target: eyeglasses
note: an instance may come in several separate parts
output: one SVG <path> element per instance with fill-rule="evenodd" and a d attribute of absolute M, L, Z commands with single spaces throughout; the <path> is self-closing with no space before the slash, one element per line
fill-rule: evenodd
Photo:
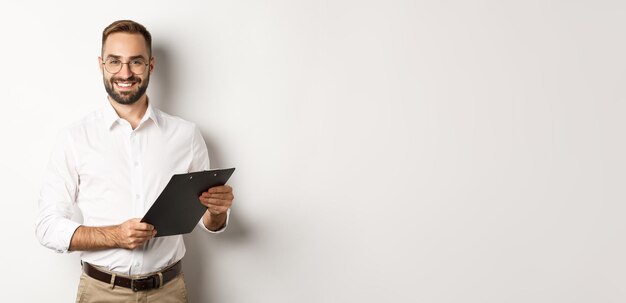
<path fill-rule="evenodd" d="M 115 58 L 108 58 L 102 63 L 106 71 L 112 74 L 115 74 L 121 71 L 123 65 L 126 64 L 129 66 L 130 70 L 133 74 L 142 75 L 146 70 L 148 65 L 144 60 L 140 58 L 136 59 L 133 59 L 128 62 L 124 63 L 120 60 Z"/>

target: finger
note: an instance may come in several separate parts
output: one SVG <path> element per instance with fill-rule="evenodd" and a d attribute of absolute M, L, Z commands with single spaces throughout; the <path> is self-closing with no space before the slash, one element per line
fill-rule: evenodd
<path fill-rule="evenodd" d="M 128 247 L 133 249 L 142 245 L 151 239 L 151 237 L 148 237 L 144 238 L 132 238 L 128 240 Z"/>
<path fill-rule="evenodd" d="M 226 195 L 218 197 L 214 196 L 216 195 L 212 195 L 208 197 L 200 196 L 199 199 L 201 202 L 210 204 L 215 203 L 219 204 L 223 204 L 224 203 L 219 201 L 231 201 L 233 197 L 231 196 L 233 195 Z"/>
<path fill-rule="evenodd" d="M 138 223 L 130 227 L 134 230 L 141 231 L 152 231 L 154 228 L 154 226 L 150 224 L 146 223 Z"/>
<path fill-rule="evenodd" d="M 209 204 L 209 199 L 210 198 L 201 196 L 199 199 L 201 203 L 202 204 L 207 207 L 211 204 Z"/>
<path fill-rule="evenodd" d="M 208 206 L 228 206 L 232 205 L 232 200 L 216 199 L 211 198 L 206 200 Z"/>
<path fill-rule="evenodd" d="M 222 185 L 224 186 L 218 186 L 210 188 L 207 192 L 211 194 L 218 193 L 231 193 L 233 188 L 227 185 Z"/>
<path fill-rule="evenodd" d="M 235 196 L 230 193 L 217 193 L 213 194 L 209 194 L 209 196 L 204 196 L 207 198 L 212 199 L 229 200 L 233 200 L 234 197 Z"/>
<path fill-rule="evenodd" d="M 152 238 L 155 233 L 154 229 L 150 231 L 137 231 L 133 232 L 130 236 L 130 238 L 134 238 L 147 239 Z"/>
<path fill-rule="evenodd" d="M 223 213 L 227 211 L 232 205 L 232 201 L 225 200 L 209 199 L 201 199 L 201 203 L 207 208 L 210 213 L 214 215 L 218 215 Z"/>

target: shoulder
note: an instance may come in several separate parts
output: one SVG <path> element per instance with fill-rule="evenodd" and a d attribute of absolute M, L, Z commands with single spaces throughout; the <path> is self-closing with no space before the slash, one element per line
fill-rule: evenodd
<path fill-rule="evenodd" d="M 162 111 L 158 109 L 154 108 L 153 111 L 155 115 L 158 120 L 159 127 L 161 127 L 166 130 L 173 131 L 178 131 L 176 132 L 184 131 L 195 132 L 198 126 L 193 122 L 187 120 L 177 116 L 171 115 Z"/>
<path fill-rule="evenodd" d="M 76 120 L 68 122 L 65 126 L 56 131 L 56 137 L 53 145 L 55 149 L 74 149 L 75 147 L 83 142 L 88 142 L 102 129 L 106 129 L 101 125 L 105 125 L 102 120 L 100 110 L 95 110 Z"/>
<path fill-rule="evenodd" d="M 103 109 L 97 109 L 78 119 L 67 124 L 60 132 L 62 136 L 68 137 L 74 137 L 86 134 L 102 128 L 106 128 L 103 116 Z"/>

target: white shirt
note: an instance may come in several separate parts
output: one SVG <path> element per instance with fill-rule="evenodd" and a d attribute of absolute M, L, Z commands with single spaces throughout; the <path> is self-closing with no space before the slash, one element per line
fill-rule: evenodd
<path fill-rule="evenodd" d="M 162 112 L 149 105 L 138 127 L 134 131 L 128 122 L 118 116 L 109 102 L 105 107 L 88 115 L 62 132 L 50 159 L 39 201 L 39 214 L 36 224 L 36 235 L 41 244 L 58 252 L 67 252 L 74 232 L 80 224 L 72 220 L 74 203 L 81 210 L 84 226 L 101 226 L 116 225 L 132 218 L 141 218 L 154 202 L 173 174 L 185 173 L 209 169 L 209 159 L 205 143 L 195 124 Z M 152 238 L 143 246 L 133 250 L 123 249 L 111 249 L 81 252 L 81 259 L 92 264 L 102 266 L 112 271 L 127 274 L 142 274 L 157 271 L 181 259 L 186 254 L 182 235 Z M 208 231 L 200 219 L 199 226 Z"/>

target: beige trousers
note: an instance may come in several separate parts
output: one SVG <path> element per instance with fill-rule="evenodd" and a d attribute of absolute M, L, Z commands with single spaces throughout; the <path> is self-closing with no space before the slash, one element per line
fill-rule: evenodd
<path fill-rule="evenodd" d="M 187 293 L 183 272 L 163 286 L 164 287 L 143 291 L 135 292 L 128 288 L 116 286 L 112 289 L 111 284 L 102 282 L 94 279 L 82 272 L 77 294 L 76 303 L 96 303 L 100 302 L 105 303 L 121 302 L 148 303 L 152 302 L 167 303 L 188 303 Z"/>

